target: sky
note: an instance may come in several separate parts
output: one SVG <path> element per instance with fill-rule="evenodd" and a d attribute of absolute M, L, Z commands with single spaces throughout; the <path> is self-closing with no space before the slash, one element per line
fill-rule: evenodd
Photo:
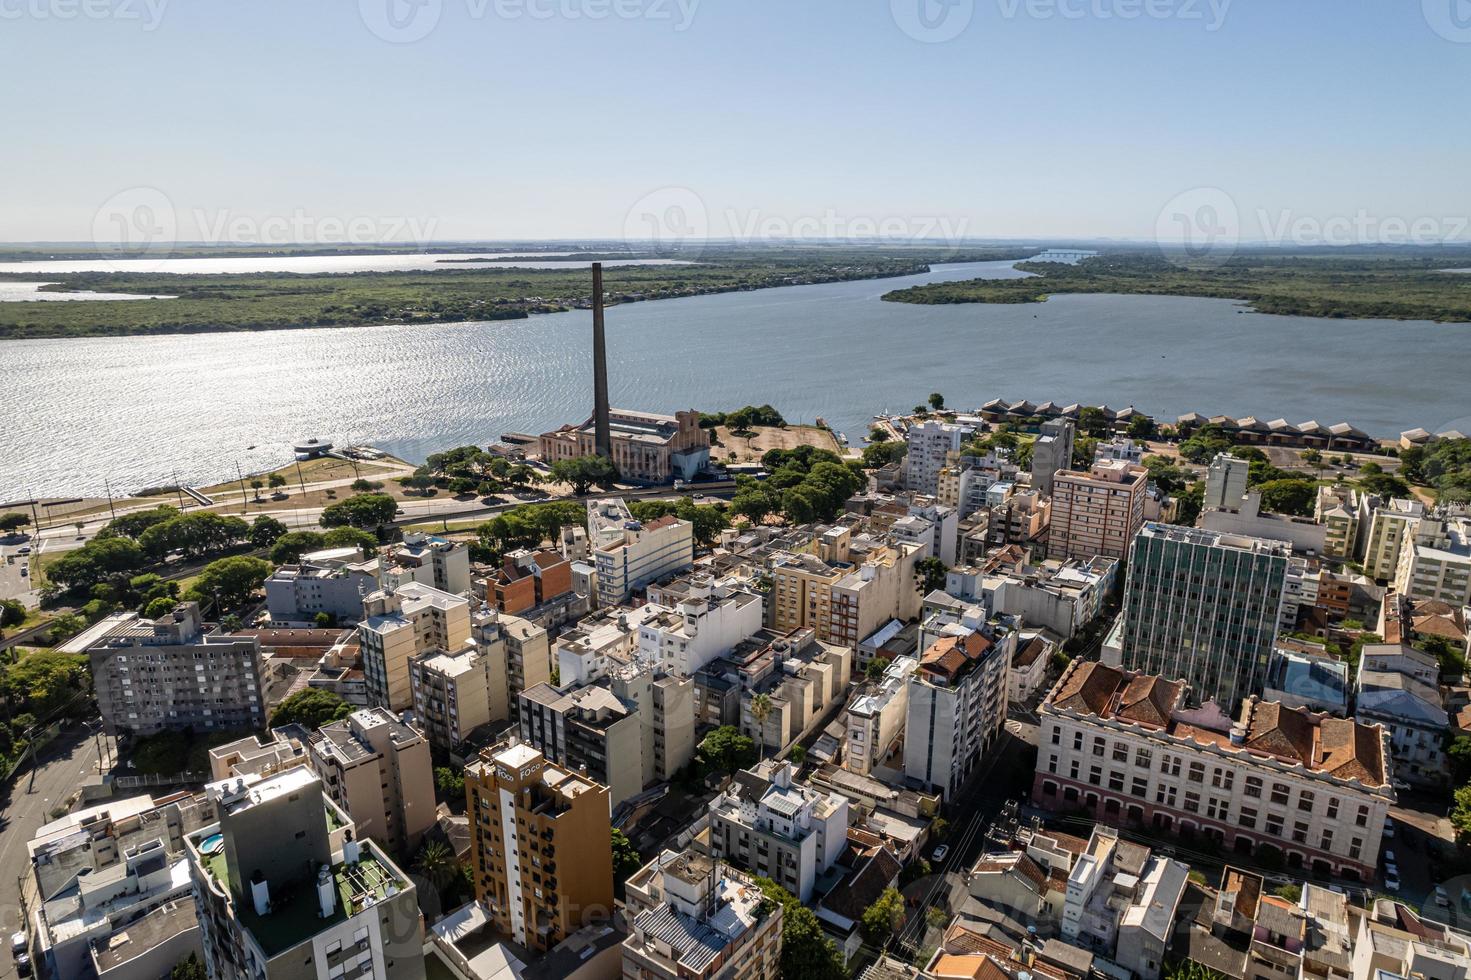
<path fill-rule="evenodd" d="M 228 242 L 788 237 L 1172 239 L 1223 228 L 1246 240 L 1470 240 L 1471 0 L 0 0 L 0 59 L 7 82 L 0 104 L 0 241 L 126 241 L 142 236 Z"/>

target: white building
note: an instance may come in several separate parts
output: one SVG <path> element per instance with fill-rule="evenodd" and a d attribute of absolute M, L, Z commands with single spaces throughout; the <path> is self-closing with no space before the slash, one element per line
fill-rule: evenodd
<path fill-rule="evenodd" d="M 364 559 L 357 548 L 332 550 L 303 556 L 298 563 L 279 566 L 264 583 L 267 605 L 272 623 L 280 625 L 302 625 L 312 623 L 318 614 L 326 613 L 336 622 L 355 623 L 361 615 L 364 596 L 378 590 L 378 558 Z"/>
<path fill-rule="evenodd" d="M 604 677 L 613 666 L 631 663 L 636 659 L 642 625 L 667 611 L 663 606 L 651 603 L 632 609 L 620 608 L 604 610 L 585 618 L 574 627 L 560 634 L 553 652 L 562 686 L 590 683 Z"/>
<path fill-rule="evenodd" d="M 1471 604 L 1471 523 L 1464 521 L 1449 522 L 1441 519 L 1426 517 L 1419 522 L 1408 540 L 1403 542 L 1394 580 L 1394 587 L 1397 592 L 1417 600 L 1441 601 L 1458 607 Z"/>
<path fill-rule="evenodd" d="M 363 617 L 357 629 L 370 704 L 397 712 L 410 709 L 413 704 L 409 663 L 415 656 L 432 651 L 458 652 L 468 645 L 471 638 L 471 610 L 467 599 L 419 583 L 411 583 L 395 589 L 375 592 L 364 600 Z"/>
<path fill-rule="evenodd" d="M 847 739 L 843 762 L 846 769 L 866 776 L 886 759 L 903 732 L 907 713 L 910 679 L 920 664 L 915 657 L 897 657 L 888 664 L 881 679 L 877 683 L 860 689 L 847 708 Z"/>
<path fill-rule="evenodd" d="M 1375 508 L 1370 521 L 1363 562 L 1365 574 L 1372 579 L 1383 581 L 1393 579 L 1399 567 L 1402 547 L 1414 536 L 1415 531 L 1425 514 L 1425 506 L 1421 501 L 1395 497 Z"/>
<path fill-rule="evenodd" d="M 905 484 L 908 489 L 934 496 L 938 493 L 940 472 L 946 466 L 947 454 L 958 452 L 966 439 L 975 432 L 972 427 L 938 421 L 923 421 L 910 426 L 906 435 L 908 450 L 904 460 L 905 472 Z"/>
<path fill-rule="evenodd" d="M 588 503 L 588 533 L 596 575 L 596 605 L 614 605 L 624 602 L 633 593 L 662 578 L 688 569 L 692 566 L 694 554 L 693 525 L 672 516 L 666 516 L 645 524 L 634 520 L 621 497 Z"/>
<path fill-rule="evenodd" d="M 953 796 L 973 773 L 984 754 L 1004 728 L 1009 671 L 1016 644 L 1016 633 L 1009 627 L 979 620 L 980 610 L 973 607 L 962 622 L 941 626 L 930 645 L 922 647 L 918 667 L 909 679 L 903 774 L 948 798 Z"/>
<path fill-rule="evenodd" d="M 1259 854 L 1264 846 L 1280 850 L 1289 867 L 1372 879 L 1386 816 L 1396 797 L 1390 783 L 1391 747 L 1385 729 L 1248 698 L 1235 725 L 1213 704 L 1187 711 L 1185 683 L 1078 660 L 1069 666 L 1040 709 L 1039 752 L 1032 799 L 1041 807 L 1082 811 L 1105 823 L 1204 835 L 1229 850 Z"/>
<path fill-rule="evenodd" d="M 816 878 L 834 866 L 848 844 L 849 804 L 846 797 L 836 794 L 823 794 L 794 782 L 792 765 L 780 760 L 768 760 L 737 774 L 728 789 L 712 803 L 710 818 L 710 846 L 714 857 L 727 860 L 758 875 L 770 878 L 806 903 L 812 900 Z"/>
<path fill-rule="evenodd" d="M 714 659 L 725 654 L 760 630 L 764 624 L 761 597 L 749 592 L 716 585 L 708 575 L 692 576 L 684 596 L 674 608 L 655 607 L 656 611 L 645 619 L 638 632 L 638 658 L 680 677 L 691 677 Z"/>

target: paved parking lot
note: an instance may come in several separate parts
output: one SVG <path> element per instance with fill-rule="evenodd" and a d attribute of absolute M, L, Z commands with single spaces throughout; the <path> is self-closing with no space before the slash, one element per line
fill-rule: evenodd
<path fill-rule="evenodd" d="M 30 553 L 22 553 L 22 549 L 29 549 L 33 546 L 30 540 L 17 540 L 7 543 L 0 543 L 0 599 L 19 598 L 29 607 L 34 608 L 39 599 L 32 587 L 30 574 Z"/>

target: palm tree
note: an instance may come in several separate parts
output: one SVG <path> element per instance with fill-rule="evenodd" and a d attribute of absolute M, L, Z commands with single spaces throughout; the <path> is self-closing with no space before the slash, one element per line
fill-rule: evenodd
<path fill-rule="evenodd" d="M 758 693 L 751 699 L 750 710 L 751 715 L 756 723 L 758 738 L 758 761 L 764 758 L 764 725 L 771 712 L 773 707 L 770 697 L 764 693 Z"/>
<path fill-rule="evenodd" d="M 428 840 L 420 849 L 416 862 L 416 867 L 434 887 L 438 891 L 442 892 L 453 880 L 458 870 L 455 855 L 442 840 Z"/>

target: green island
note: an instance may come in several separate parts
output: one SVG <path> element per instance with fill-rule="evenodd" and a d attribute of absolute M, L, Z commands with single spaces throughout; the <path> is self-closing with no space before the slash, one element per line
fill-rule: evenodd
<path fill-rule="evenodd" d="M 1439 257 L 1419 256 L 1409 258 L 1252 254 L 1239 255 L 1217 268 L 1170 262 L 1158 253 L 1111 253 L 1072 264 L 1021 262 L 1016 268 L 1036 274 L 1032 278 L 943 282 L 892 291 L 883 296 L 884 301 L 931 305 L 975 303 L 1035 303 L 1063 293 L 1143 294 L 1231 299 L 1247 303 L 1258 313 L 1337 318 L 1375 318 L 1445 322 L 1471 322 L 1471 276 L 1444 271 L 1471 264 L 1465 249 Z"/>
<path fill-rule="evenodd" d="M 321 274 L 270 273 L 222 274 L 120 273 L 0 273 L 0 281 L 48 281 L 45 289 L 171 296 L 164 299 L 0 303 L 0 339 L 66 338 L 517 319 L 588 306 L 591 281 L 587 269 L 464 269 L 451 266 L 434 270 Z M 604 272 L 609 303 L 613 304 L 784 286 L 906 276 L 927 272 L 933 262 L 971 262 L 1021 258 L 1035 253 L 1035 249 L 850 248 L 816 247 L 713 251 L 685 265 L 614 266 Z"/>

